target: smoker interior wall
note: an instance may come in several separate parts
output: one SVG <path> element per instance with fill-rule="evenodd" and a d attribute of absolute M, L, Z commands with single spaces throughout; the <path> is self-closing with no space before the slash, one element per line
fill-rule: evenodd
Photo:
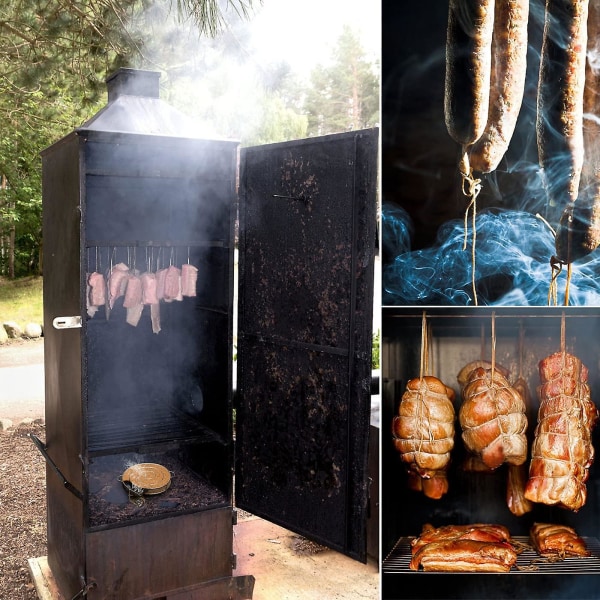
<path fill-rule="evenodd" d="M 156 140 L 150 137 L 91 133 L 86 142 L 85 232 L 87 272 L 105 272 L 120 262 L 126 264 L 132 272 L 155 272 L 168 266 L 189 263 L 199 270 L 196 296 L 160 303 L 160 333 L 153 333 L 149 307 L 145 307 L 138 325 L 129 324 L 121 296 L 109 312 L 101 309 L 86 322 L 86 402 L 89 452 L 95 455 L 131 451 L 154 444 L 186 444 L 179 454 L 230 497 L 231 426 L 230 422 L 231 294 L 231 215 L 234 193 L 234 154 L 231 143 L 221 147 L 194 140 Z M 192 458 L 210 443 L 211 462 Z M 128 465 L 129 457 L 122 462 L 121 473 Z"/>
<path fill-rule="evenodd" d="M 533 521 L 564 523 L 574 526 L 581 535 L 594 537 L 599 535 L 598 517 L 600 509 L 600 478 L 596 464 L 591 466 L 586 505 L 578 513 L 536 503 L 533 511 L 521 517 L 514 516 L 508 509 L 505 498 L 507 468 L 503 467 L 491 474 L 466 473 L 461 467 L 465 454 L 458 423 L 449 475 L 450 490 L 441 500 L 430 500 L 420 493 L 407 490 L 405 471 L 391 442 L 391 421 L 408 380 L 420 376 L 421 331 L 422 315 L 413 312 L 411 316 L 386 310 L 383 323 L 382 363 L 385 367 L 383 445 L 383 516 L 384 556 L 401 535 L 418 535 L 424 523 L 438 525 L 477 522 L 498 522 L 507 525 L 513 535 L 527 535 Z M 528 412 L 528 436 L 531 443 L 539 406 L 536 389 L 539 384 L 538 361 L 561 349 L 561 311 L 543 310 L 496 315 L 496 362 L 510 369 L 513 381 L 521 373 L 527 380 L 531 396 Z M 433 316 L 429 320 L 432 331 L 430 372 L 455 390 L 457 415 L 461 400 L 456 377 L 461 368 L 471 361 L 491 357 L 490 335 L 491 317 L 489 313 L 476 312 Z M 584 311 L 575 316 L 568 312 L 565 327 L 566 349 L 580 358 L 588 368 L 592 399 L 597 401 L 600 393 L 599 363 L 597 345 L 600 334 L 600 319 L 591 311 Z M 593 444 L 598 446 L 598 428 L 593 432 Z M 520 350 L 520 335 L 524 340 Z"/>

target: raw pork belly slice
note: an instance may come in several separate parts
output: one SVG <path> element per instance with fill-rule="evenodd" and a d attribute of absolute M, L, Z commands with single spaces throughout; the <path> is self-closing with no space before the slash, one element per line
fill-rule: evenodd
<path fill-rule="evenodd" d="M 124 295 L 127 284 L 127 280 L 129 273 L 129 267 L 123 263 L 119 263 L 111 269 L 109 276 L 109 281 L 108 285 L 109 289 L 109 307 L 112 309 L 117 298 Z"/>
<path fill-rule="evenodd" d="M 195 266 L 186 263 L 182 265 L 181 270 L 181 290 L 182 296 L 195 297 L 196 295 L 196 286 L 198 270 Z"/>

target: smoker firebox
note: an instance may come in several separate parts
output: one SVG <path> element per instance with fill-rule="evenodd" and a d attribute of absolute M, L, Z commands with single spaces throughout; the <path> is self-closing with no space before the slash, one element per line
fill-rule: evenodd
<path fill-rule="evenodd" d="M 376 130 L 331 136 L 299 146 L 271 145 L 266 153 L 245 148 L 240 161 L 238 142 L 196 138 L 193 124 L 159 99 L 158 73 L 121 69 L 107 80 L 109 104 L 90 120 L 43 152 L 46 441 L 35 440 L 47 461 L 48 563 L 64 597 L 125 600 L 148 598 L 217 600 L 252 597 L 254 578 L 250 575 L 233 576 L 233 471 L 240 468 L 238 505 L 362 560 L 366 560 L 366 516 L 368 511 L 367 450 L 369 428 L 370 362 L 375 232 Z M 293 215 L 299 229 L 286 239 L 294 260 L 305 261 L 293 246 L 306 238 L 302 228 L 317 236 L 322 210 L 340 228 L 322 235 L 321 260 L 330 256 L 337 271 L 329 279 L 340 287 L 326 301 L 338 304 L 339 315 L 329 319 L 325 336 L 320 334 L 310 265 L 288 277 L 298 293 L 312 294 L 294 311 L 294 323 L 302 324 L 302 309 L 309 313 L 312 331 L 303 338 L 285 339 L 285 330 L 268 331 L 251 319 L 262 310 L 280 324 L 291 307 L 266 294 L 281 274 L 263 261 L 266 255 L 288 268 L 275 251 L 276 238 L 267 227 L 265 240 L 256 233 L 263 197 L 252 196 L 260 186 L 248 165 L 254 160 L 277 179 L 268 182 L 266 202 L 277 201 L 281 220 Z M 330 449 L 332 458 L 315 459 L 301 422 L 289 427 L 299 435 L 292 448 L 270 450 L 254 436 L 265 423 L 253 424 L 259 400 L 271 394 L 270 407 L 279 401 L 318 402 L 331 397 L 336 409 L 319 406 L 318 420 L 310 420 L 310 433 L 343 427 Z M 238 447 L 233 453 L 233 323 L 235 228 L 239 197 L 243 223 L 239 246 L 240 273 L 255 274 L 265 267 L 260 300 L 255 306 L 247 286 L 241 281 L 238 358 L 244 365 L 236 391 Z M 120 478 L 129 466 L 155 462 L 171 474 L 167 489 L 146 493 Z M 283 397 L 271 388 L 271 370 L 253 368 L 262 355 L 294 356 L 302 372 L 276 364 Z M 284 463 L 291 480 L 266 491 L 272 472 L 256 460 L 262 452 Z M 335 170 L 315 158 L 314 146 L 336 157 Z M 309 507 L 311 495 L 320 505 L 322 524 L 303 518 L 319 511 Z M 252 191 L 237 190 L 239 162 L 243 181 L 252 181 Z M 295 473 L 305 478 L 310 492 L 301 497 Z M 336 482 L 322 479 L 334 460 Z M 301 464 L 308 448 L 315 473 Z M 106 285 L 104 300 L 95 296 L 99 279 Z M 280 170 L 265 168 L 265 161 L 283 160 Z M 260 256 L 245 259 L 245 248 L 260 249 Z M 286 388 L 285 377 L 292 377 L 301 387 Z M 244 446 L 240 422 L 251 432 Z M 126 289 L 116 284 L 123 272 L 128 279 Z M 255 357 L 248 362 L 242 357 L 250 346 Z M 143 284 L 143 297 L 130 295 Z M 327 511 L 335 511 L 337 520 L 327 520 Z M 283 516 L 269 511 L 283 505 Z"/>
<path fill-rule="evenodd" d="M 448 474 L 449 491 L 436 501 L 408 489 L 406 472 L 392 441 L 391 424 L 408 380 L 420 376 L 423 312 L 430 329 L 428 374 L 435 375 L 456 391 L 456 415 L 461 402 L 457 376 L 460 370 L 471 361 L 492 358 L 492 325 L 495 337 L 495 362 L 511 371 L 510 382 L 520 375 L 526 379 L 531 398 L 527 407 L 529 447 L 537 420 L 539 401 L 535 391 L 539 383 L 538 362 L 561 349 L 561 329 L 564 325 L 564 348 L 578 357 L 588 367 L 591 396 L 596 405 L 599 382 L 597 345 L 600 323 L 596 309 L 529 308 L 457 309 L 452 307 L 384 308 L 382 331 L 382 439 L 382 599 L 389 600 L 400 598 L 435 598 L 438 590 L 443 589 L 445 598 L 544 598 L 597 598 L 600 572 L 600 550 L 597 521 L 600 508 L 597 464 L 592 464 L 587 485 L 587 502 L 578 512 L 534 502 L 532 511 L 518 517 L 511 513 L 506 502 L 506 464 L 491 472 L 469 472 L 465 467 L 466 454 L 458 421 Z M 479 523 L 498 523 L 506 526 L 516 540 L 527 543 L 530 527 L 535 521 L 573 526 L 585 540 L 591 556 L 587 558 L 569 558 L 555 562 L 542 560 L 531 548 L 522 552 L 510 572 L 501 574 L 419 572 L 409 569 L 410 541 L 420 534 L 423 526 L 429 522 L 435 527 Z M 594 427 L 592 442 L 597 449 L 599 430 Z"/>

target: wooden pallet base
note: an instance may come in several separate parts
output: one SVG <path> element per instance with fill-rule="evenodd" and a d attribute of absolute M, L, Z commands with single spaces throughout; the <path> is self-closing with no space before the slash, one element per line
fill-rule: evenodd
<path fill-rule="evenodd" d="M 63 595 L 59 591 L 47 561 L 47 556 L 36 558 L 30 558 L 28 561 L 28 568 L 39 599 L 42 600 L 65 600 Z"/>

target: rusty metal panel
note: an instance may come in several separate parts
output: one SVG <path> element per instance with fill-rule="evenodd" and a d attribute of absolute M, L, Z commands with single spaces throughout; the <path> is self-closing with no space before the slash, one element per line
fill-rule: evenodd
<path fill-rule="evenodd" d="M 373 269 L 376 241 L 377 130 L 366 130 L 241 150 L 240 229 L 240 271 L 238 349 L 238 384 L 236 474 L 236 505 L 361 560 L 366 560 L 367 462 L 369 423 L 372 333 Z"/>
<path fill-rule="evenodd" d="M 86 540 L 88 586 L 93 586 L 86 596 L 91 600 L 117 599 L 130 600 L 153 597 L 160 593 L 167 593 L 203 582 L 232 576 L 232 509 L 229 507 L 152 521 L 130 526 L 87 533 Z"/>

